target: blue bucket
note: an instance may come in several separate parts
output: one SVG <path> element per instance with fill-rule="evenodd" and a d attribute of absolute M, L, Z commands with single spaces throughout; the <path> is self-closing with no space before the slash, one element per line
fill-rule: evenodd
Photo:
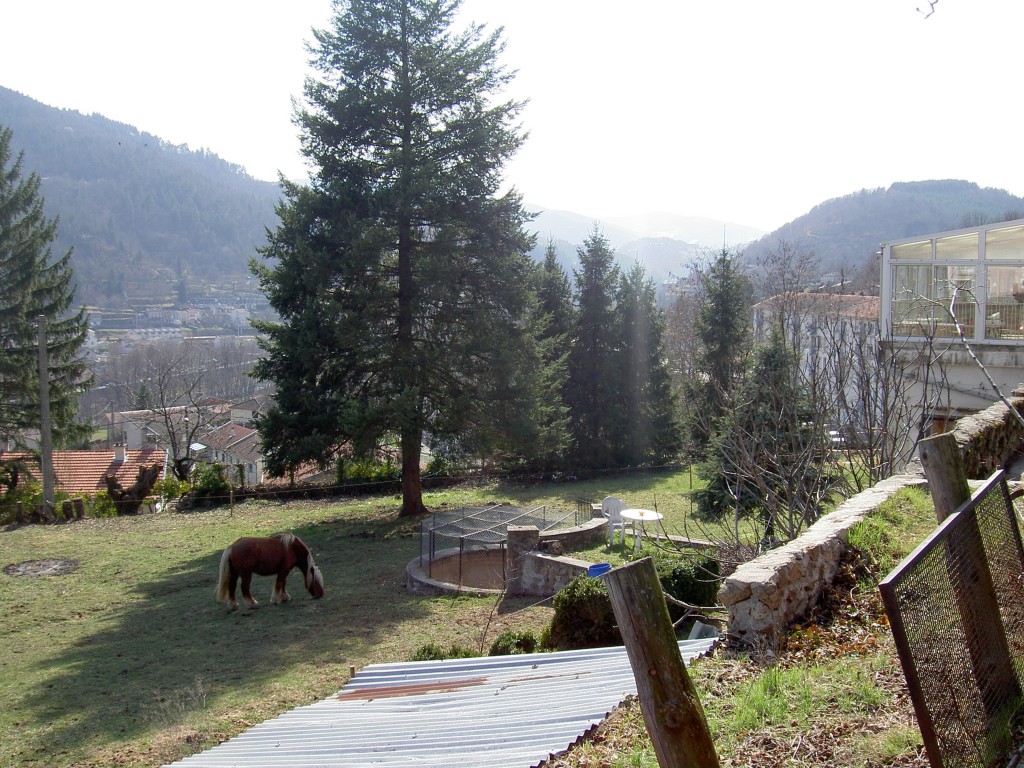
<path fill-rule="evenodd" d="M 588 576 L 593 577 L 598 577 L 610 571 L 611 567 L 610 563 L 600 563 L 589 566 L 588 571 Z"/>

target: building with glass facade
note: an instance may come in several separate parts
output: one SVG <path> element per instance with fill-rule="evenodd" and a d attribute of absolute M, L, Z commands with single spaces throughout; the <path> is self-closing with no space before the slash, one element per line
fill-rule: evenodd
<path fill-rule="evenodd" d="M 985 374 L 986 370 L 1005 396 L 1024 383 L 1024 220 L 1015 220 L 932 234 L 883 244 L 882 257 L 880 324 L 883 336 L 908 359 L 914 355 L 941 369 L 950 387 L 948 410 L 953 417 L 959 412 L 981 410 L 999 398 Z"/>

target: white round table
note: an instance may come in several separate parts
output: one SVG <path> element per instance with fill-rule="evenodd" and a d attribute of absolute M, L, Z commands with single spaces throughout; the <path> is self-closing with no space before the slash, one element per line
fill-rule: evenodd
<path fill-rule="evenodd" d="M 663 514 L 651 510 L 636 508 L 623 509 L 620 515 L 624 518 L 634 522 L 634 531 L 635 551 L 639 551 L 641 538 L 645 535 L 645 530 L 644 526 L 646 522 L 656 522 L 663 519 Z M 639 536 L 636 535 L 635 525 L 638 521 L 641 527 Z"/>

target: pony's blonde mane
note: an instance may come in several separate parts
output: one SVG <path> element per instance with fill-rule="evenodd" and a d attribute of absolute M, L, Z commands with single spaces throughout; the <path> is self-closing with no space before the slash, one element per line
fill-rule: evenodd
<path fill-rule="evenodd" d="M 307 568 L 304 575 L 305 585 L 308 591 L 312 592 L 313 585 L 316 581 L 323 589 L 323 583 L 322 576 L 319 569 L 315 565 L 311 552 L 307 557 Z"/>

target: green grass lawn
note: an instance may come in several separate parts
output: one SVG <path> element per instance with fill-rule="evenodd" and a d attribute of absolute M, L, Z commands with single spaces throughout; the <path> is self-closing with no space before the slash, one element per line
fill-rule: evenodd
<path fill-rule="evenodd" d="M 12 576 L 0 571 L 0 766 L 155 766 L 209 747 L 288 709 L 318 701 L 343 687 L 352 669 L 383 661 L 406 661 L 424 644 L 463 645 L 485 654 L 496 636 L 507 629 L 541 631 L 551 618 L 550 600 L 420 596 L 404 589 L 404 568 L 419 553 L 419 521 L 397 518 L 398 497 L 278 503 L 248 502 L 235 507 L 84 521 L 63 525 L 11 527 L 0 531 L 0 567 L 35 560 L 74 558 L 79 569 L 60 576 Z M 689 473 L 677 472 L 609 476 L 600 480 L 527 486 L 482 484 L 428 493 L 425 502 L 434 509 L 502 502 L 574 511 L 577 497 L 596 500 L 613 493 L 633 506 L 658 508 L 670 532 L 680 532 L 689 509 Z M 310 546 L 325 577 L 326 597 L 311 601 L 295 571 L 289 582 L 292 602 L 283 606 L 269 604 L 272 579 L 256 577 L 253 590 L 263 607 L 233 612 L 215 602 L 213 595 L 221 550 L 241 535 L 264 535 L 293 530 Z M 576 556 L 620 563 L 632 550 L 600 544 Z M 708 660 L 694 671 L 714 690 L 717 661 Z M 712 714 L 713 725 L 726 746 L 734 729 Z M 869 531 L 869 539 L 889 542 L 887 532 Z M 636 738 L 638 750 L 644 750 L 642 734 Z"/>
<path fill-rule="evenodd" d="M 12 527 L 0 532 L 0 567 L 32 560 L 74 558 L 80 567 L 64 576 L 0 576 L 0 702 L 0 766 L 44 766 L 157 765 L 210 746 L 282 711 L 322 699 L 344 686 L 350 670 L 370 663 L 407 660 L 423 643 L 460 644 L 485 653 L 496 636 L 507 628 L 541 630 L 551 617 L 550 603 L 522 600 L 417 596 L 404 588 L 404 568 L 419 552 L 419 521 L 397 518 L 397 497 L 288 503 L 250 502 L 235 507 L 85 521 L 65 525 Z M 272 579 L 256 577 L 253 592 L 263 605 L 258 610 L 231 611 L 213 600 L 220 552 L 240 535 L 263 535 L 291 529 L 309 545 L 325 576 L 326 596 L 311 601 L 295 571 L 288 582 L 293 602 L 283 606 L 269 604 Z M 689 474 L 685 472 L 611 476 L 586 482 L 511 487 L 485 484 L 427 494 L 426 503 L 434 509 L 500 501 L 574 511 L 577 499 L 619 495 L 631 505 L 655 507 L 666 514 L 666 525 L 680 524 L 688 509 Z M 596 561 L 616 554 L 601 546 L 593 554 Z"/>

